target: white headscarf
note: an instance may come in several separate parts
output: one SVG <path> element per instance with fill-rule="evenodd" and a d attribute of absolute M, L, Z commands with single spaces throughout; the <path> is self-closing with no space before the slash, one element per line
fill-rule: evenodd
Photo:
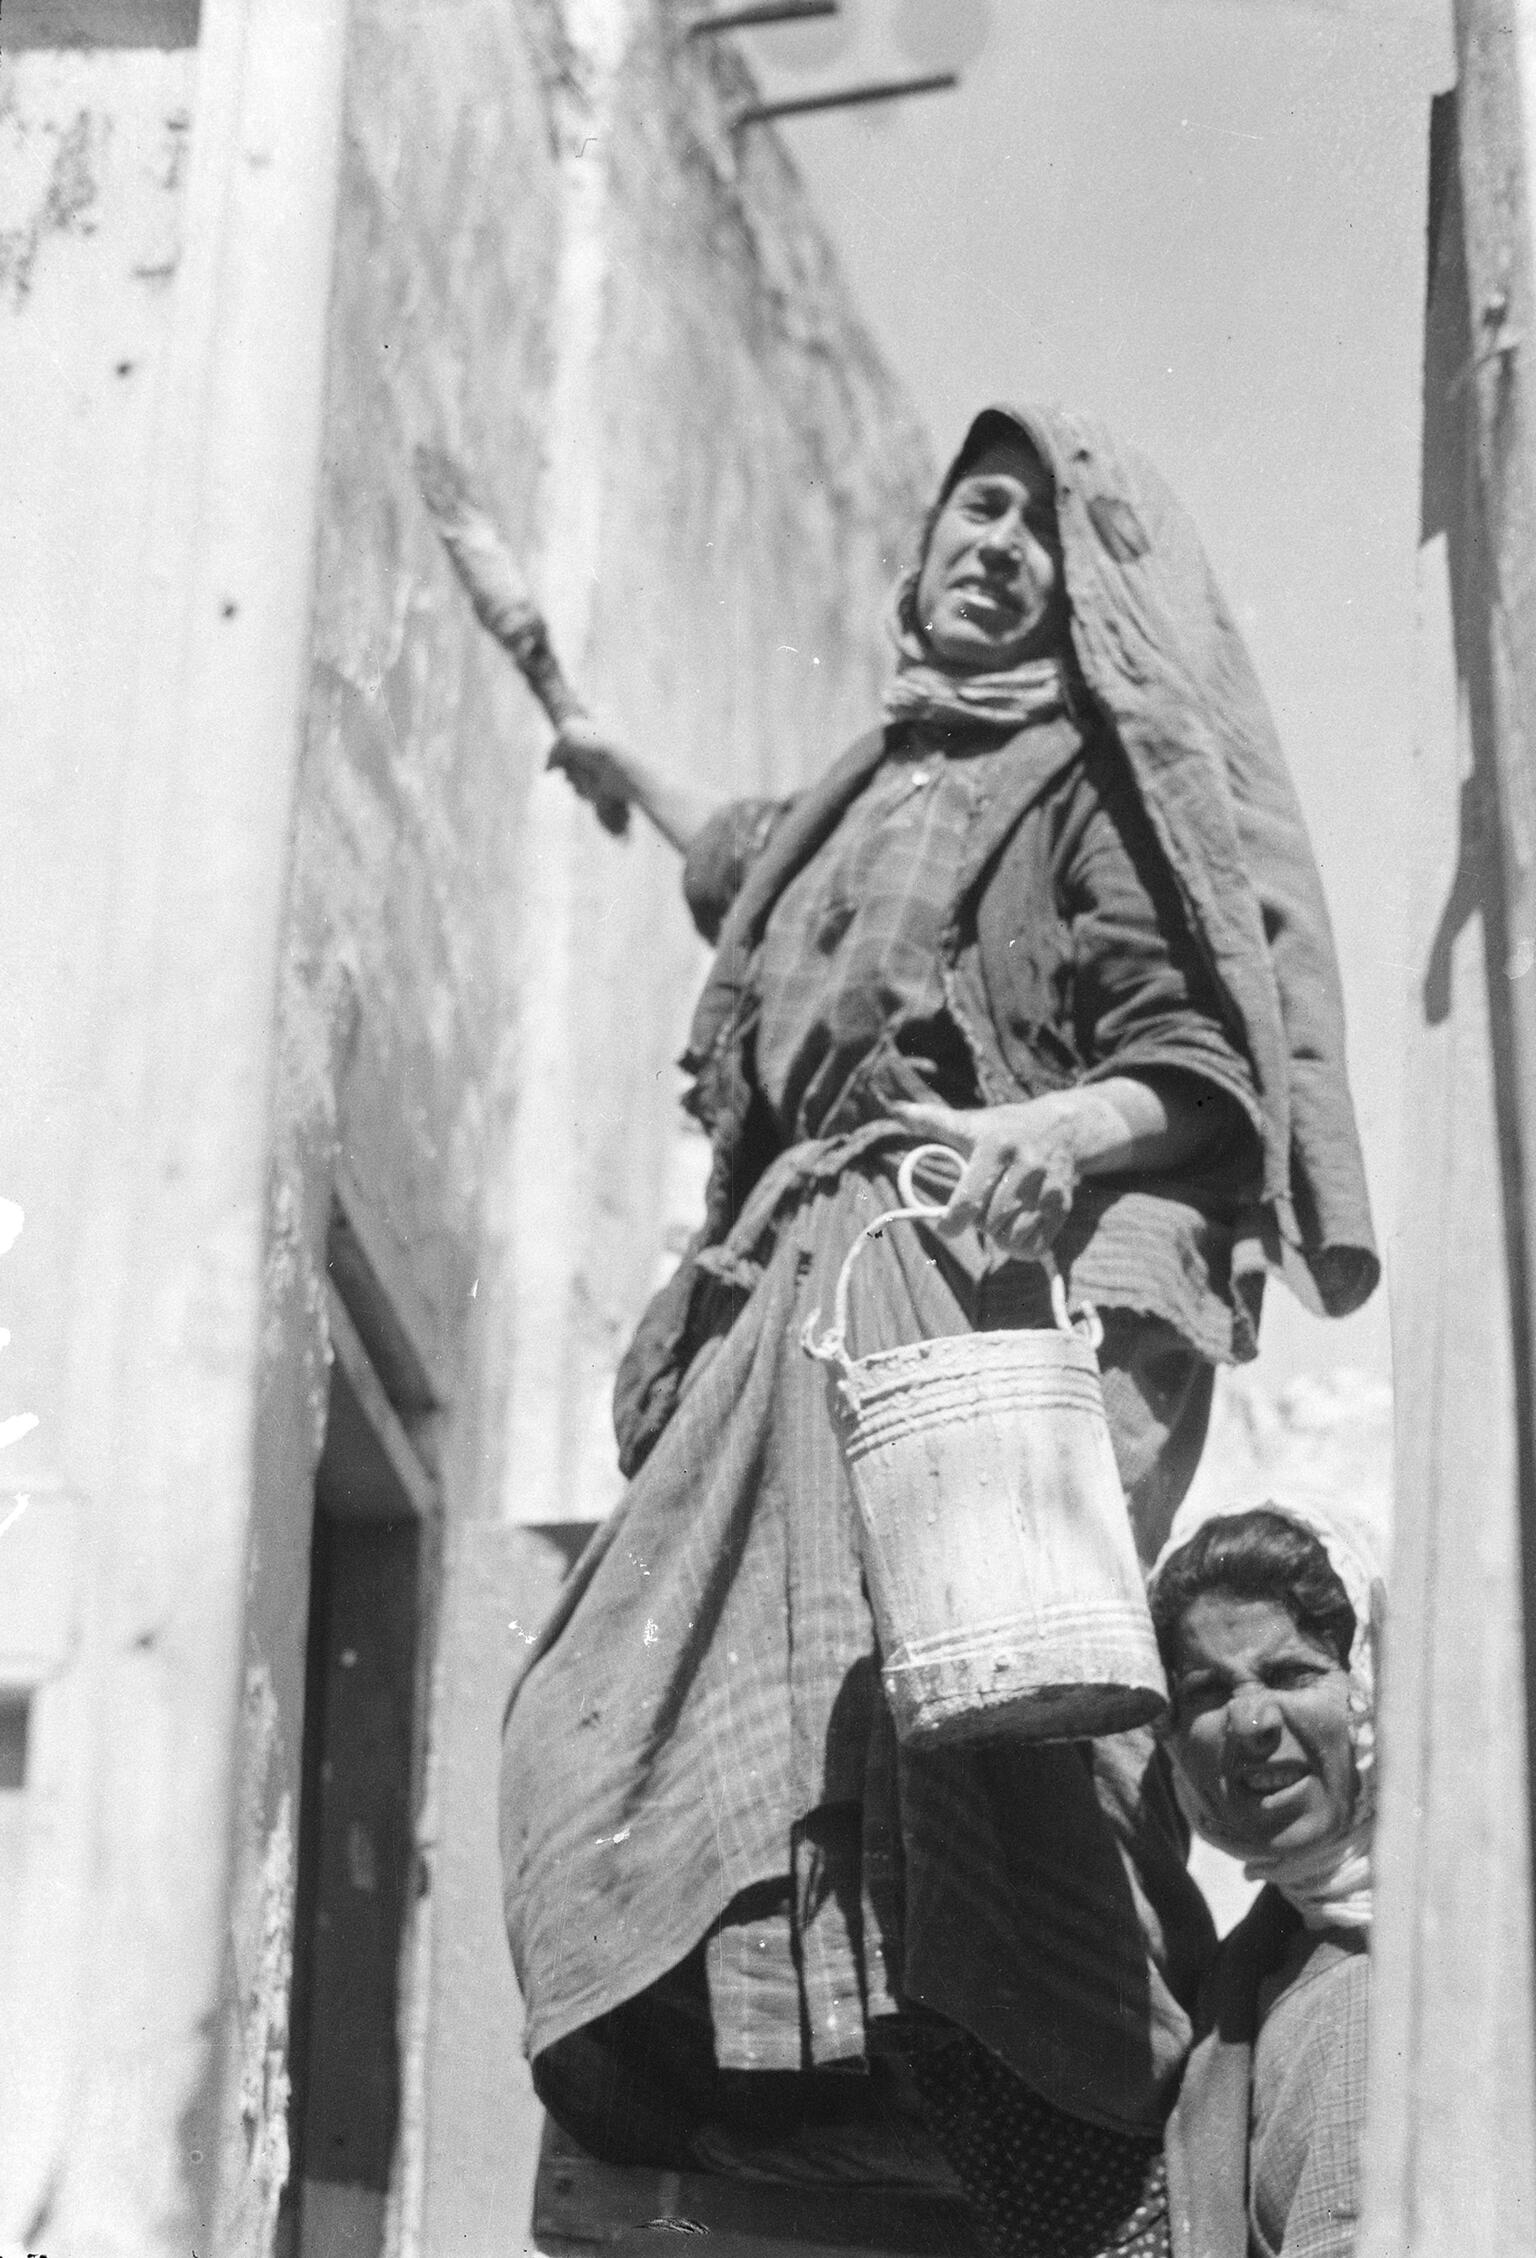
<path fill-rule="evenodd" d="M 1376 1805 L 1376 1685 L 1386 1592 L 1371 1539 L 1363 1527 L 1343 1515 L 1310 1503 L 1267 1501 L 1212 1510 L 1170 1538 L 1152 1571 L 1152 1589 L 1169 1561 L 1208 1523 L 1263 1511 L 1293 1524 L 1319 1540 L 1344 1589 L 1355 1616 L 1355 1632 L 1348 1661 L 1348 1715 L 1356 1785 L 1349 1821 L 1343 1831 L 1298 1852 L 1271 1851 L 1252 1856 L 1248 1843 L 1235 1839 L 1174 1758 L 1174 1779 L 1179 1801 L 1193 1829 L 1224 1851 L 1243 1860 L 1248 1878 L 1273 1884 L 1301 1914 L 1307 1928 L 1369 1928 L 1372 1917 L 1371 1847 Z"/>

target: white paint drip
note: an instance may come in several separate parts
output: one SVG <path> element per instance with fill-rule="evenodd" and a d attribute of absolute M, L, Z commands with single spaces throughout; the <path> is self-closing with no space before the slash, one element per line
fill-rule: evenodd
<path fill-rule="evenodd" d="M 514 1523 L 560 1518 L 564 1513 L 567 1355 L 571 1334 L 580 1163 L 574 1037 L 576 988 L 582 969 L 574 906 L 577 855 L 588 846 L 593 816 L 559 777 L 544 775 L 530 790 L 523 855 L 523 941 L 518 994 L 520 1088 L 509 1157 L 515 1303 L 502 1517 Z M 546 539 L 541 595 L 555 643 L 579 687 L 591 639 L 594 590 L 600 577 L 603 493 L 601 365 L 609 271 L 610 129 L 636 0 L 570 0 L 566 32 L 585 62 L 585 96 L 572 107 L 563 136 L 564 222 L 553 326 L 557 344 L 543 466 Z"/>

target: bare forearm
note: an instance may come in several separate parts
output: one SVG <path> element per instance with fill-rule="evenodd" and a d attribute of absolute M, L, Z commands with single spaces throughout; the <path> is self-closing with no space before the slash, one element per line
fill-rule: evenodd
<path fill-rule="evenodd" d="M 895 1104 L 892 1112 L 918 1135 L 940 1138 L 964 1156 L 964 1167 L 939 1229 L 953 1232 L 981 1228 L 1012 1254 L 1036 1259 L 1048 1247 L 1070 1210 L 1077 1183 L 1086 1176 L 1163 1174 L 1190 1162 L 1226 1134 L 1234 1113 L 1230 1102 L 1192 1077 L 1125 1075 L 1011 1104 L 960 1110 L 935 1101 Z"/>
<path fill-rule="evenodd" d="M 1064 1093 L 1058 1102 L 1070 1110 L 1070 1133 L 1080 1172 L 1090 1176 L 1133 1171 L 1156 1174 L 1185 1166 L 1221 1139 L 1231 1126 L 1232 1105 L 1220 1092 L 1191 1078 L 1120 1075 Z"/>
<path fill-rule="evenodd" d="M 608 737 L 604 731 L 582 716 L 567 722 L 549 755 L 549 765 L 564 775 L 579 795 L 596 804 L 611 828 L 622 830 L 627 810 L 637 806 L 663 838 L 683 854 L 720 803 L 719 796 L 680 781 Z M 605 809 L 619 809 L 618 822 L 610 821 Z"/>
<path fill-rule="evenodd" d="M 632 800 L 654 827 L 678 852 L 684 855 L 701 829 L 722 803 L 721 797 L 681 782 L 633 756 L 625 756 L 632 781 Z"/>

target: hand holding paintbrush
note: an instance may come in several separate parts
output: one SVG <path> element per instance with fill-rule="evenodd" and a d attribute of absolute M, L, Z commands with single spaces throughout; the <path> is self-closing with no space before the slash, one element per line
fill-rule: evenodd
<path fill-rule="evenodd" d="M 490 515 L 477 499 L 460 466 L 442 450 L 422 446 L 414 454 L 418 482 L 451 559 L 479 620 L 512 658 L 558 732 L 548 760 L 595 809 L 605 828 L 619 837 L 627 833 L 631 805 L 639 805 L 663 836 L 682 851 L 710 812 L 714 802 L 673 781 L 612 742 L 592 723 L 566 678 L 550 642 L 548 628 L 524 576 Z"/>
<path fill-rule="evenodd" d="M 442 450 L 421 446 L 414 455 L 418 481 L 450 557 L 480 622 L 510 655 L 559 733 L 549 764 L 562 768 L 580 795 L 591 802 L 606 830 L 621 836 L 629 829 L 629 796 L 605 770 L 602 751 L 587 723 L 586 713 L 566 679 L 550 641 L 547 625 L 517 564 L 488 512 L 477 502 L 459 465 Z M 594 740 L 586 759 L 573 763 L 559 757 L 568 731 L 575 740 L 583 733 Z"/>

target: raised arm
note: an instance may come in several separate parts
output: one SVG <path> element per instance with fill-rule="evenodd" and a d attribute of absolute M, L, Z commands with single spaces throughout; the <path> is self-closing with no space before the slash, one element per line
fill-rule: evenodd
<path fill-rule="evenodd" d="M 567 720 L 549 755 L 548 765 L 564 775 L 581 798 L 601 809 L 616 803 L 627 809 L 636 806 L 665 840 L 684 856 L 706 823 L 724 802 L 722 796 L 676 780 L 660 768 L 614 742 L 607 734 L 583 717 Z"/>

